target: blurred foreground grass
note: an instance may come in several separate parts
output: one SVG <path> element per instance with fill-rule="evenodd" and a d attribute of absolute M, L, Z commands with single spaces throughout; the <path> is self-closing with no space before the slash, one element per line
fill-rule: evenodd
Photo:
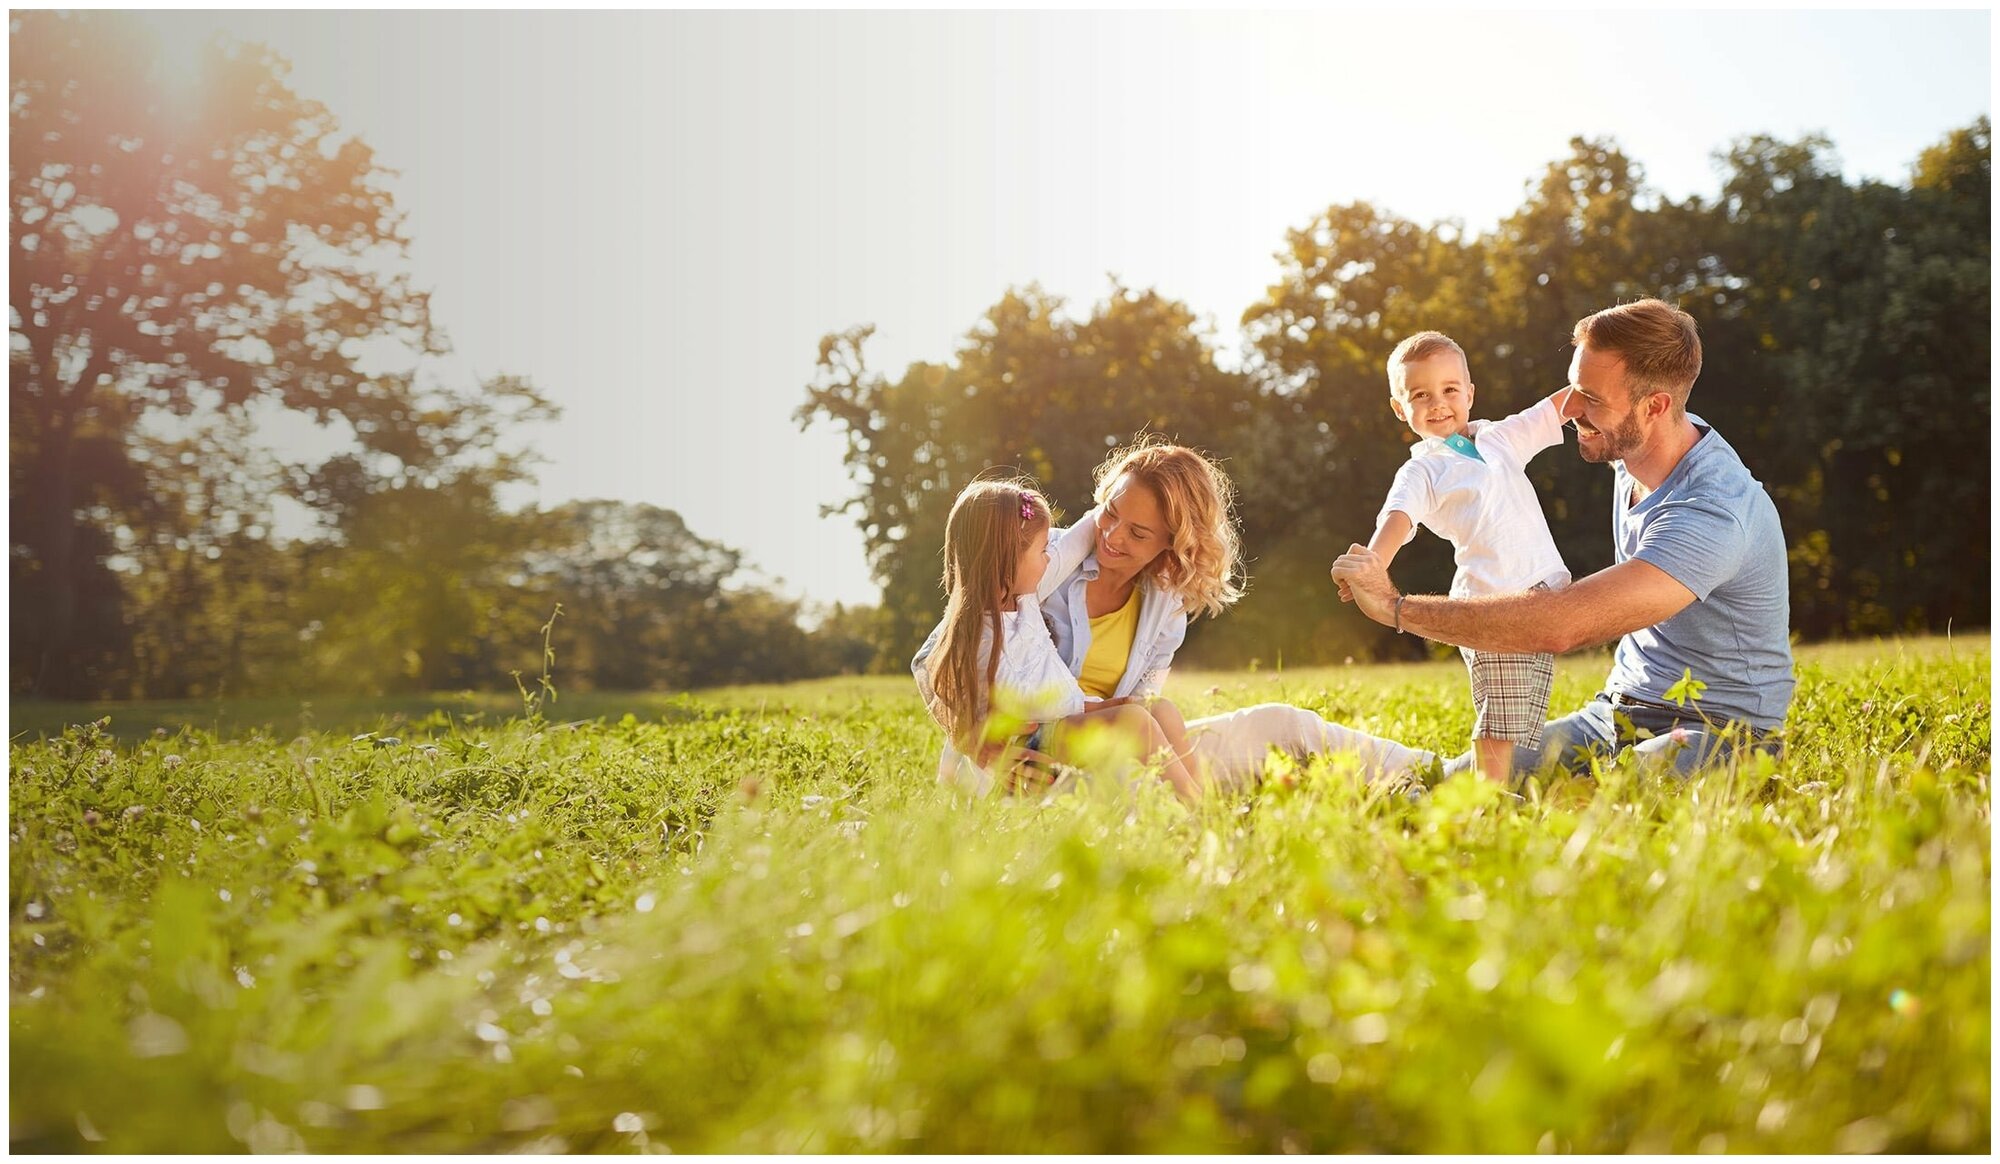
<path fill-rule="evenodd" d="M 111 708 L 116 740 L 86 727 L 27 743 L 51 709 L 14 707 L 10 792 L 10 1137 L 13 1150 L 629 1150 L 1986 1151 L 1990 1146 L 1990 643 L 1962 637 L 1805 650 L 1786 760 L 1674 782 L 1622 765 L 1513 800 L 1470 780 L 1416 802 L 1358 784 L 1338 757 L 1187 814 L 1156 788 L 962 805 L 930 783 L 938 737 L 900 677 L 662 696 L 562 698 L 543 727 L 453 705 L 316 704 L 303 732 L 296 705 L 200 705 L 187 717 L 241 736 L 170 728 L 159 705 Z M 1446 665 L 1175 677 L 1189 716 L 1275 698 L 1423 746 L 1455 748 L 1470 716 L 1461 667 Z M 1594 691 L 1604 661 L 1582 657 L 1558 672 L 1559 710 Z"/>

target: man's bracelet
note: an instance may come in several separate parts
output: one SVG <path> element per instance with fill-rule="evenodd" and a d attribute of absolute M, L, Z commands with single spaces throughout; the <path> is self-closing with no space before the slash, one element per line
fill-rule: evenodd
<path fill-rule="evenodd" d="M 1403 602 L 1409 597 L 1405 594 L 1399 594 L 1394 605 L 1394 629 L 1396 633 L 1405 633 L 1402 623 L 1401 613 Z"/>

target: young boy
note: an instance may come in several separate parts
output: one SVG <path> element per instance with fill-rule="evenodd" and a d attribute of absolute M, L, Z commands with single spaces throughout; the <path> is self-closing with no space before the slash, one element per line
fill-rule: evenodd
<path fill-rule="evenodd" d="M 1567 586 L 1571 578 L 1555 545 L 1524 466 L 1541 450 L 1561 443 L 1563 422 L 1557 401 L 1561 391 L 1499 422 L 1467 419 L 1476 392 L 1462 348 L 1443 333 L 1426 331 L 1407 337 L 1394 349 L 1387 364 L 1392 410 L 1421 438 L 1394 478 L 1369 547 L 1387 566 L 1421 523 L 1454 544 L 1456 569 L 1450 593 L 1454 597 Z M 1476 717 L 1472 732 L 1477 768 L 1486 778 L 1505 783 L 1512 775 L 1515 746 L 1539 748 L 1552 688 L 1553 655 L 1462 651 L 1470 676 Z"/>

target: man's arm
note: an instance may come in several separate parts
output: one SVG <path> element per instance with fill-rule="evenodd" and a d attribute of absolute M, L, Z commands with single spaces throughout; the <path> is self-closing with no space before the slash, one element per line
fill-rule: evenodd
<path fill-rule="evenodd" d="M 1478 650 L 1526 653 L 1562 653 L 1611 640 L 1668 619 L 1695 600 L 1695 594 L 1660 568 L 1635 558 L 1598 572 L 1564 589 L 1461 598 L 1429 595 L 1405 596 L 1400 609 L 1401 629 L 1431 640 Z M 1385 625 L 1396 626 L 1398 594 L 1376 554 L 1356 544 L 1333 565 L 1334 580 L 1345 583 L 1364 614 Z"/>

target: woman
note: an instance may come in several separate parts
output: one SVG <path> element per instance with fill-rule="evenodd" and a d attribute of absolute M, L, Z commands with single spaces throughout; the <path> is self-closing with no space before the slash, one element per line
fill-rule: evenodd
<path fill-rule="evenodd" d="M 1159 696 L 1192 616 L 1218 615 L 1242 595 L 1240 547 L 1231 512 L 1234 488 L 1220 468 L 1193 450 L 1154 437 L 1111 453 L 1095 473 L 1096 545 L 1077 570 L 1041 603 L 1055 646 L 1089 699 L 1150 702 Z M 1327 721 L 1312 711 L 1284 704 L 1264 704 L 1186 723 L 1186 760 L 1201 780 L 1223 789 L 1239 787 L 1258 777 L 1272 748 L 1301 759 L 1322 752 L 1353 751 L 1369 777 L 1429 765 L 1437 757 Z M 921 670 L 927 651 L 921 649 L 912 667 Z"/>

